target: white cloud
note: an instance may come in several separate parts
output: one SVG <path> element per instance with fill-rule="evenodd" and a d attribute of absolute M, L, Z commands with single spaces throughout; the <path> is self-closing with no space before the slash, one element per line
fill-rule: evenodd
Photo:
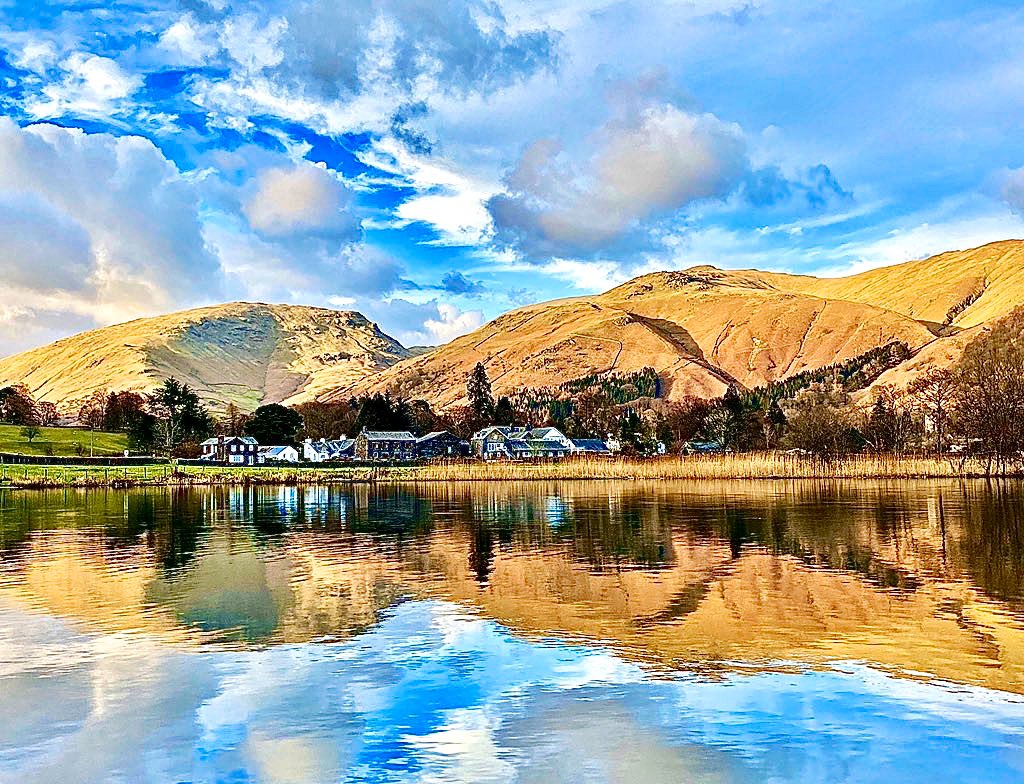
<path fill-rule="evenodd" d="M 612 288 L 642 272 L 626 272 L 621 264 L 611 261 L 585 261 L 565 259 L 555 259 L 541 265 L 537 268 L 540 272 L 565 282 L 578 290 L 588 292 L 602 292 Z"/>
<path fill-rule="evenodd" d="M 151 142 L 140 137 L 91 134 L 50 125 L 22 127 L 0 117 L 0 202 L 9 206 L 0 225 L 0 256 L 15 265 L 0 277 L 0 299 L 24 303 L 34 310 L 72 314 L 68 323 L 78 325 L 85 318 L 102 324 L 170 310 L 177 306 L 217 297 L 221 286 L 219 265 L 202 240 L 195 190 Z"/>
<path fill-rule="evenodd" d="M 441 344 L 449 342 L 455 338 L 473 331 L 483 324 L 483 314 L 481 310 L 462 311 L 455 305 L 442 303 L 437 305 L 438 318 L 428 319 L 424 322 L 424 327 L 430 335 L 429 344 Z"/>
<path fill-rule="evenodd" d="M 142 85 L 142 77 L 125 71 L 116 61 L 106 57 L 75 51 L 60 64 L 62 75 L 60 81 L 52 82 L 44 86 L 41 91 L 42 96 L 26 104 L 25 109 L 32 116 L 39 119 L 59 117 L 67 114 L 105 119 L 121 110 L 124 101 L 136 92 Z"/>
<path fill-rule="evenodd" d="M 186 14 L 165 30 L 159 37 L 158 48 L 167 54 L 170 65 L 189 66 L 205 65 L 219 50 L 215 27 L 198 22 L 192 14 Z"/>
<path fill-rule="evenodd" d="M 224 23 L 220 37 L 221 43 L 233 60 L 241 66 L 247 74 L 275 66 L 281 63 L 284 58 L 281 42 L 289 26 L 287 19 L 279 17 L 270 20 L 263 25 L 255 15 L 248 14 L 236 17 L 231 17 Z"/>
<path fill-rule="evenodd" d="M 292 166 L 266 169 L 257 176 L 254 190 L 243 203 L 242 209 L 252 228 L 266 235 L 277 236 L 307 232 L 337 234 L 351 233 L 357 222 L 352 214 L 352 194 L 336 176 L 327 171 L 326 167 L 303 163 Z"/>
<path fill-rule="evenodd" d="M 14 57 L 12 62 L 15 67 L 41 74 L 56 64 L 59 54 L 57 47 L 54 42 L 47 40 L 30 40 L 25 41 L 23 45 Z"/>
<path fill-rule="evenodd" d="M 544 29 L 509 28 L 496 4 L 482 0 L 459 3 L 424 4 L 421 0 L 390 0 L 386 2 L 313 0 L 273 5 L 273 18 L 251 14 L 227 18 L 220 39 L 236 64 L 228 80 L 198 79 L 192 96 L 219 123 L 237 128 L 242 118 L 262 113 L 304 122 L 317 129 L 333 133 L 367 130 L 385 134 L 396 117 L 411 106 L 429 104 L 444 94 L 464 95 L 510 83 L 547 65 L 553 55 L 554 40 Z"/>
<path fill-rule="evenodd" d="M 459 172 L 455 167 L 424 155 L 415 154 L 394 137 L 386 137 L 376 141 L 369 149 L 358 154 L 362 162 L 380 171 L 393 175 L 398 183 L 413 189 L 415 194 L 399 204 L 395 210 L 394 226 L 401 227 L 417 221 L 430 226 L 441 236 L 437 244 L 471 246 L 482 244 L 491 234 L 491 217 L 485 206 L 487 200 L 500 190 L 500 185 Z"/>
<path fill-rule="evenodd" d="M 598 130 L 581 151 L 568 150 L 559 142 L 549 138 L 531 144 L 507 178 L 507 192 L 492 199 L 489 204 L 499 238 L 533 256 L 586 254 L 610 248 L 627 235 L 650 227 L 648 223 L 703 199 L 724 197 L 736 186 L 746 167 L 745 146 L 740 129 L 709 114 L 691 114 L 667 103 L 645 107 L 628 119 L 611 121 Z"/>

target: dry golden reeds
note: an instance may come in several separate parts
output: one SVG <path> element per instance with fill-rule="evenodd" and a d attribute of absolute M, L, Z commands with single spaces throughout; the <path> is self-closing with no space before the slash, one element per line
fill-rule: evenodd
<path fill-rule="evenodd" d="M 941 458 L 885 455 L 859 455 L 824 461 L 819 459 L 778 453 L 743 453 L 716 455 L 670 456 L 652 459 L 632 458 L 607 459 L 583 458 L 554 462 L 521 463 L 505 462 L 486 463 L 465 461 L 432 464 L 396 472 L 392 479 L 423 481 L 490 481 L 563 479 L 570 480 L 711 480 L 734 479 L 854 478 L 859 479 L 886 478 L 899 479 L 966 477 L 986 476 L 986 466 L 983 461 Z"/>

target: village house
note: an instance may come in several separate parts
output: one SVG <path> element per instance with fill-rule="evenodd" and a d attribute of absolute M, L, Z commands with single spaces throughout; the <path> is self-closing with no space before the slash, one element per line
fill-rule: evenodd
<path fill-rule="evenodd" d="M 357 459 L 370 461 L 393 460 L 407 461 L 416 458 L 416 437 L 407 431 L 373 431 L 365 430 L 355 438 L 355 454 Z"/>
<path fill-rule="evenodd" d="M 225 463 L 235 465 L 256 465 L 259 461 L 259 445 L 256 439 L 248 436 L 218 436 L 207 439 L 201 444 L 202 452 L 201 459 L 213 462 Z"/>
<path fill-rule="evenodd" d="M 325 439 L 315 440 L 306 438 L 303 442 L 303 459 L 308 462 L 315 463 L 355 459 L 355 439 L 343 438 L 329 440 Z"/>
<path fill-rule="evenodd" d="M 260 447 L 258 451 L 259 459 L 259 463 L 298 463 L 300 456 L 298 451 L 295 447 L 288 445 L 281 445 L 279 446 L 268 446 Z"/>
<path fill-rule="evenodd" d="M 472 449 L 475 456 L 483 460 L 512 459 L 518 459 L 528 453 L 528 447 L 523 440 L 512 435 L 523 432 L 522 429 L 504 426 L 492 426 L 483 429 L 474 434 L 471 440 Z"/>
<path fill-rule="evenodd" d="M 580 439 L 576 441 L 570 439 L 555 427 L 525 428 L 494 426 L 483 429 L 474 435 L 472 441 L 473 451 L 476 456 L 484 460 L 560 459 L 573 454 L 611 454 L 606 442 L 595 439 Z"/>
<path fill-rule="evenodd" d="M 449 431 L 437 431 L 426 434 L 416 440 L 416 456 L 425 459 L 448 457 L 467 457 L 471 450 L 470 444 Z"/>

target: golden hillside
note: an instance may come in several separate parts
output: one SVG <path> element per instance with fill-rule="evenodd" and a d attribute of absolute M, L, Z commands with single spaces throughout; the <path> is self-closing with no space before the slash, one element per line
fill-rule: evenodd
<path fill-rule="evenodd" d="M 838 278 L 820 278 L 754 272 L 779 289 L 828 298 L 868 304 L 894 311 L 931 324 L 966 328 L 997 319 L 1024 302 L 1024 240 L 1006 240 L 968 250 L 948 252 L 926 259 L 874 269 L 856 275 Z"/>
<path fill-rule="evenodd" d="M 399 396 L 423 398 L 445 407 L 463 401 L 466 377 L 477 362 L 484 362 L 497 393 L 506 393 L 518 388 L 555 386 L 567 380 L 609 371 L 627 372 L 651 366 L 661 375 L 670 400 L 687 395 L 719 396 L 731 381 L 750 388 L 806 370 L 844 361 L 897 339 L 921 354 L 910 359 L 906 373 L 889 376 L 896 383 L 906 383 L 927 359 L 948 365 L 957 360 L 974 327 L 1005 314 L 1024 301 L 1024 241 L 1007 241 L 839 278 L 821 278 L 746 270 L 726 271 L 709 266 L 643 275 L 603 294 L 544 303 L 515 310 L 429 354 L 408 359 L 379 375 L 336 390 L 327 399 L 384 388 Z"/>
<path fill-rule="evenodd" d="M 97 389 L 150 391 L 172 375 L 193 387 L 203 398 L 220 407 L 231 401 L 248 411 L 265 402 L 297 402 L 314 397 L 341 384 L 351 384 L 408 356 L 407 350 L 359 313 L 298 306 L 232 303 L 133 321 L 87 332 L 0 360 L 0 385 L 23 382 L 39 400 L 50 401 L 70 409 Z"/>

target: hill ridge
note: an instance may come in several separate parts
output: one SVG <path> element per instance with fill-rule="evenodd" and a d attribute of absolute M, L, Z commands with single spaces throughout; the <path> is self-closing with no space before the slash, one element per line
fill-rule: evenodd
<path fill-rule="evenodd" d="M 896 340 L 906 344 L 917 358 L 922 354 L 953 362 L 965 342 L 955 338 L 1024 304 L 1024 240 L 1003 240 L 967 250 L 949 251 L 929 258 L 889 265 L 846 276 L 822 277 L 746 269 L 726 269 L 707 264 L 645 273 L 601 293 L 518 307 L 429 354 L 403 361 L 372 378 L 325 394 L 327 400 L 383 388 L 400 397 L 422 397 L 442 407 L 463 403 L 465 378 L 478 360 L 484 363 L 499 394 L 530 386 L 553 387 L 567 379 L 614 371 L 629 372 L 650 365 L 660 374 L 669 397 L 720 395 L 730 382 L 751 388 L 809 369 L 842 362 Z"/>
<path fill-rule="evenodd" d="M 264 402 L 298 402 L 315 397 L 340 383 L 351 383 L 409 356 L 404 347 L 358 311 L 296 305 L 238 301 L 195 308 L 93 329 L 0 360 L 0 384 L 25 383 L 36 397 L 72 408 L 96 389 L 149 391 L 171 375 L 195 388 L 203 398 L 219 407 L 231 402 L 246 410 Z"/>

